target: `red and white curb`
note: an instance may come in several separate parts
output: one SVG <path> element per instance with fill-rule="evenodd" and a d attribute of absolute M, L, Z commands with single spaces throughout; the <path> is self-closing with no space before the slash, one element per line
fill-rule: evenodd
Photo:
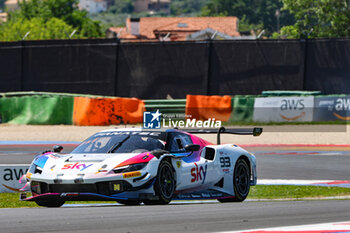
<path fill-rule="evenodd" d="M 329 223 L 315 224 L 305 225 L 291 226 L 279 227 L 269 228 L 257 229 L 238 231 L 233 231 L 219 232 L 222 233 L 334 233 L 338 232 L 345 233 L 350 233 L 350 222 L 333 222 Z"/>
<path fill-rule="evenodd" d="M 339 187 L 350 188 L 350 180 L 303 180 L 285 179 L 258 179 L 257 184 L 260 185 L 303 185 L 320 186 L 335 187 Z"/>

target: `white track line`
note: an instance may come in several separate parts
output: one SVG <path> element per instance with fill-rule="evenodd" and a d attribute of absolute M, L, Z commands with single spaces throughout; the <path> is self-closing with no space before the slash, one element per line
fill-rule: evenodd
<path fill-rule="evenodd" d="M 339 187 L 343 187 L 350 188 L 350 180 L 302 180 L 284 179 L 258 179 L 257 184 L 260 185 L 313 185 L 320 186 Z"/>
<path fill-rule="evenodd" d="M 319 233 L 324 232 L 322 231 L 333 232 L 345 231 L 350 232 L 350 222 L 332 222 L 330 223 L 314 224 L 302 225 L 294 226 L 276 227 L 272 228 L 254 229 L 239 231 L 231 231 L 219 232 L 222 233 L 251 233 L 255 232 L 274 233 L 280 233 L 285 232 L 283 233 L 292 232 L 290 231 L 296 232 L 300 231 L 304 233 L 306 232 Z"/>

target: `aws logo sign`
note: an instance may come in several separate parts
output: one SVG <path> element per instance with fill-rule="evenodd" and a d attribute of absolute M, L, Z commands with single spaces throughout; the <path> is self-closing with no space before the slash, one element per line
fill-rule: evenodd
<path fill-rule="evenodd" d="M 336 100 L 335 106 L 335 110 L 338 111 L 350 111 L 350 99 L 344 98 L 340 98 Z M 346 121 L 350 120 L 350 117 L 344 116 L 341 115 L 335 112 L 333 112 L 333 115 L 337 118 L 341 120 L 345 120 Z"/>
<path fill-rule="evenodd" d="M 302 111 L 306 108 L 305 107 L 304 99 L 293 99 L 289 98 L 291 99 L 282 99 L 281 102 L 280 109 L 282 113 L 280 113 L 280 117 L 285 120 L 288 121 L 295 121 L 305 116 L 305 111 Z M 289 113 L 287 117 L 287 114 L 283 112 L 285 112 L 286 111 L 291 112 L 291 110 L 294 114 L 291 116 Z M 299 114 L 295 114 L 295 112 L 300 112 Z"/>
<path fill-rule="evenodd" d="M 303 110 L 305 108 L 304 99 L 284 99 L 281 101 L 281 105 L 280 107 L 281 111 L 290 110 Z"/>
<path fill-rule="evenodd" d="M 254 104 L 254 109 L 253 120 L 259 122 L 274 122 L 297 121 L 313 121 L 314 103 L 315 98 L 312 96 L 307 96 L 303 97 L 297 96 L 289 96 L 287 97 L 266 97 L 256 98 Z"/>

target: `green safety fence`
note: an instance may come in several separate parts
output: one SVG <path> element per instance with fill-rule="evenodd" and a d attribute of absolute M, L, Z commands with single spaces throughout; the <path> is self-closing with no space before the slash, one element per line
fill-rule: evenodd
<path fill-rule="evenodd" d="M 186 99 L 178 99 L 174 100 L 144 100 L 144 101 L 146 108 L 147 111 L 156 111 L 158 108 L 161 113 L 172 114 L 185 114 L 186 106 Z"/>
<path fill-rule="evenodd" d="M 50 125 L 55 124 L 72 124 L 72 116 L 73 112 L 74 96 L 62 96 L 40 95 L 32 95 L 30 96 L 24 96 L 4 97 L 0 98 L 0 118 L 2 123 L 21 124 L 46 124 Z"/>
<path fill-rule="evenodd" d="M 254 106 L 255 98 L 259 96 L 244 95 L 246 96 L 241 95 L 237 95 L 233 97 L 232 98 L 232 111 L 231 116 L 229 120 L 229 122 L 252 122 L 253 120 Z"/>

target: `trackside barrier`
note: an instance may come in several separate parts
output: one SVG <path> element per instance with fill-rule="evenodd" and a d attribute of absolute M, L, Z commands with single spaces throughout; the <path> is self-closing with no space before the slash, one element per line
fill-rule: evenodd
<path fill-rule="evenodd" d="M 323 94 L 319 91 L 291 91 L 276 90 L 272 91 L 262 91 L 261 95 L 265 97 L 282 96 L 314 96 Z"/>
<path fill-rule="evenodd" d="M 346 95 L 320 95 L 318 96 L 290 96 L 268 97 L 259 97 L 255 99 L 253 119 L 254 122 L 310 122 L 333 121 L 350 121 L 350 96 Z"/>
<path fill-rule="evenodd" d="M 33 95 L 31 96 L 24 96 L 4 97 L 0 98 L 0 120 L 2 123 L 21 124 L 48 124 L 46 125 L 55 124 L 72 124 L 73 100 L 73 96 L 60 96 L 38 95 Z"/>
<path fill-rule="evenodd" d="M 253 121 L 256 122 L 310 122 L 313 120 L 314 108 L 314 96 L 282 96 L 280 97 L 269 97 L 257 98 L 255 99 L 254 108 Z"/>
<path fill-rule="evenodd" d="M 22 91 L 18 92 L 4 92 L 0 93 L 0 98 L 3 97 L 11 97 L 30 96 L 36 95 L 41 96 L 47 96 L 52 97 L 63 96 L 78 97 L 76 96 L 85 97 L 109 97 L 107 96 L 101 96 L 85 94 L 78 94 L 68 93 L 50 92 L 45 92 L 27 91 Z"/>
<path fill-rule="evenodd" d="M 349 121 L 350 119 L 350 96 L 348 95 L 328 95 L 326 96 L 316 96 L 314 102 L 314 114 L 313 121 L 317 122 L 318 121 Z"/>
<path fill-rule="evenodd" d="M 210 118 L 214 118 L 217 120 L 225 121 L 229 121 L 232 110 L 232 103 L 231 96 L 214 96 L 192 95 L 187 95 L 186 104 L 186 116 L 190 116 L 198 120 L 205 120 Z"/>
<path fill-rule="evenodd" d="M 237 95 L 233 97 L 232 98 L 232 104 L 233 106 L 231 116 L 229 120 L 229 122 L 250 122 L 253 120 L 254 106 L 256 96 L 243 96 Z"/>
<path fill-rule="evenodd" d="M 174 114 L 185 115 L 186 101 L 186 99 L 178 99 L 174 100 L 144 100 L 145 106 L 147 111 L 151 111 L 152 112 L 158 110 L 158 108 L 161 113 L 172 114 Z"/>
<path fill-rule="evenodd" d="M 15 164 L 17 165 L 11 164 L 12 165 L 1 164 L 0 167 L 0 193 L 5 192 L 15 192 L 3 186 L 5 185 L 10 187 L 16 189 L 22 188 L 25 184 L 21 184 L 19 183 L 19 179 L 24 175 L 25 175 L 29 167 L 29 165 L 25 164 Z"/>
<path fill-rule="evenodd" d="M 141 123 L 143 119 L 143 113 L 145 110 L 145 105 L 143 101 L 136 98 L 102 98 L 74 97 L 74 103 L 73 124 L 82 126 L 93 125 L 107 125 L 128 124 Z"/>
<path fill-rule="evenodd" d="M 335 121 L 350 121 L 350 95 L 320 95 L 316 92 L 284 91 L 267 91 L 260 95 L 212 96 L 188 95 L 186 99 L 164 100 L 141 100 L 134 98 L 107 97 L 88 95 L 41 92 L 22 92 L 0 93 L 0 122 L 14 124 L 66 124 L 87 125 L 104 125 L 130 123 L 142 123 L 143 111 L 156 111 L 157 109 L 166 116 L 183 119 L 186 114 L 198 119 L 204 119 L 213 118 L 231 123 L 248 122 L 293 122 L 300 121 L 304 122 Z"/>
<path fill-rule="evenodd" d="M 43 124 L 47 125 L 60 124 L 71 124 L 84 125 L 104 125 L 130 123 L 141 123 L 143 111 L 145 110 L 145 105 L 143 101 L 135 98 L 99 97 L 100 96 L 71 94 L 43 92 L 12 92 L 10 93 L 0 93 L 0 123 L 21 124 Z"/>

